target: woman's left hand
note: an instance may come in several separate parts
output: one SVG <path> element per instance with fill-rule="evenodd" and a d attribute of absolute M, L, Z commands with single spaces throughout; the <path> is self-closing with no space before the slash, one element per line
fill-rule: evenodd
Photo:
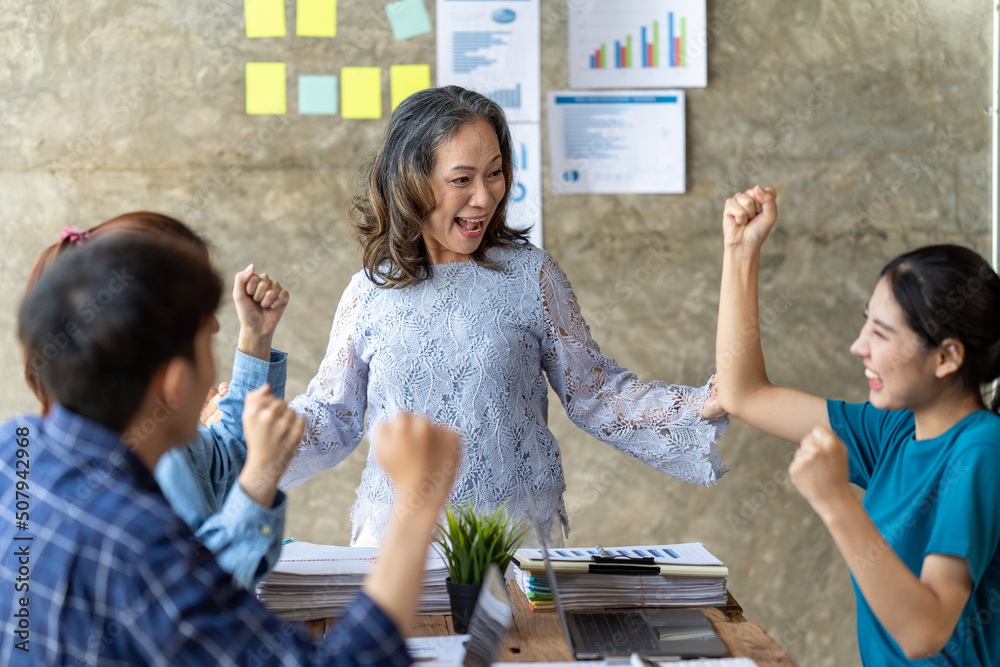
<path fill-rule="evenodd" d="M 848 459 L 846 446 L 828 426 L 816 426 L 803 438 L 789 468 L 789 472 L 792 483 L 824 521 L 829 518 L 837 503 L 848 497 L 855 499 L 849 488 Z"/>

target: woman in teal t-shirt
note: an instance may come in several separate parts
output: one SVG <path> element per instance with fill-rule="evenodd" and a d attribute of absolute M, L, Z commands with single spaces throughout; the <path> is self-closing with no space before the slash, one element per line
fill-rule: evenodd
<path fill-rule="evenodd" d="M 775 191 L 758 187 L 727 200 L 724 213 L 725 246 L 717 344 L 717 386 L 720 406 L 755 428 L 800 445 L 789 468 L 792 482 L 824 521 L 851 570 L 857 596 L 859 647 L 867 665 L 1000 665 L 1000 457 L 1000 396 L 986 409 L 981 389 L 1000 375 L 1000 278 L 977 253 L 955 246 L 931 246 L 899 256 L 884 268 L 865 311 L 865 322 L 850 351 L 862 360 L 870 389 L 868 404 L 848 405 L 769 384 L 759 341 L 757 284 L 761 247 L 777 217 Z M 863 503 L 849 490 L 849 481 L 867 490 Z"/>

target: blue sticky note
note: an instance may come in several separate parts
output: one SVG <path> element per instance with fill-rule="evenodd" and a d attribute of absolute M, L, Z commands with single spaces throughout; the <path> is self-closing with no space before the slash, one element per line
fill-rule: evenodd
<path fill-rule="evenodd" d="M 338 113 L 338 77 L 326 75 L 300 75 L 298 79 L 298 111 L 300 115 L 334 115 Z"/>
<path fill-rule="evenodd" d="M 429 15 L 423 0 L 400 0 L 386 4 L 385 8 L 393 35 L 397 41 L 408 39 L 412 37 L 430 32 L 432 29 Z"/>

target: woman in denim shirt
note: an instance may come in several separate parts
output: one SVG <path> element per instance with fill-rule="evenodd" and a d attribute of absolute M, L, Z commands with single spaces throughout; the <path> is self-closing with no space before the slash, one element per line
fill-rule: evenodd
<path fill-rule="evenodd" d="M 199 426 L 198 440 L 164 454 L 153 475 L 176 513 L 191 527 L 201 542 L 213 552 L 221 567 L 232 574 L 235 585 L 250 589 L 273 567 L 280 551 L 286 505 L 284 494 L 277 490 L 277 482 L 285 468 L 287 457 L 247 450 L 242 427 L 242 412 L 245 393 L 267 383 L 273 395 L 283 398 L 286 373 L 286 353 L 271 349 L 271 339 L 288 301 L 288 292 L 265 274 L 257 275 L 251 265 L 235 276 L 233 297 L 240 322 L 240 332 L 228 391 L 218 401 L 219 417 L 211 426 Z M 179 221 L 156 213 L 138 212 L 123 215 L 81 233 L 68 226 L 60 235 L 60 241 L 46 249 L 37 260 L 28 280 L 28 289 L 62 253 L 95 237 L 126 233 L 143 234 L 192 243 L 207 254 L 209 249 L 202 239 Z M 52 402 L 33 371 L 46 360 L 37 354 L 25 358 L 25 379 L 42 404 L 42 414 L 48 413 Z M 123 436 L 128 445 L 141 440 L 159 426 L 155 422 L 142 423 Z M 81 310 L 81 321 L 98 314 L 100 303 Z M 128 276 L 118 276 L 118 280 L 127 283 Z"/>

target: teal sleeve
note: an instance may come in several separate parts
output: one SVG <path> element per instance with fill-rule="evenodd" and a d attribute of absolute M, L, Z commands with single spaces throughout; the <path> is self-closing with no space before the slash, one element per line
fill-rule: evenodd
<path fill-rule="evenodd" d="M 873 428 L 873 422 L 865 413 L 870 404 L 851 404 L 835 400 L 827 400 L 828 415 L 832 430 L 847 446 L 849 461 L 849 480 L 863 489 L 867 488 L 878 457 L 878 449 L 877 430 Z"/>
<path fill-rule="evenodd" d="M 907 411 L 888 411 L 877 409 L 869 403 L 848 403 L 836 400 L 827 400 L 828 415 L 832 430 L 845 444 L 848 450 L 850 481 L 866 490 L 873 472 L 884 448 L 908 423 L 912 424 L 912 414 Z"/>
<path fill-rule="evenodd" d="M 966 559 L 974 587 L 978 584 L 997 552 L 1000 541 L 1000 452 L 997 441 L 969 444 L 953 459 L 940 479 L 933 528 L 923 555 L 934 553 L 957 556 Z"/>

